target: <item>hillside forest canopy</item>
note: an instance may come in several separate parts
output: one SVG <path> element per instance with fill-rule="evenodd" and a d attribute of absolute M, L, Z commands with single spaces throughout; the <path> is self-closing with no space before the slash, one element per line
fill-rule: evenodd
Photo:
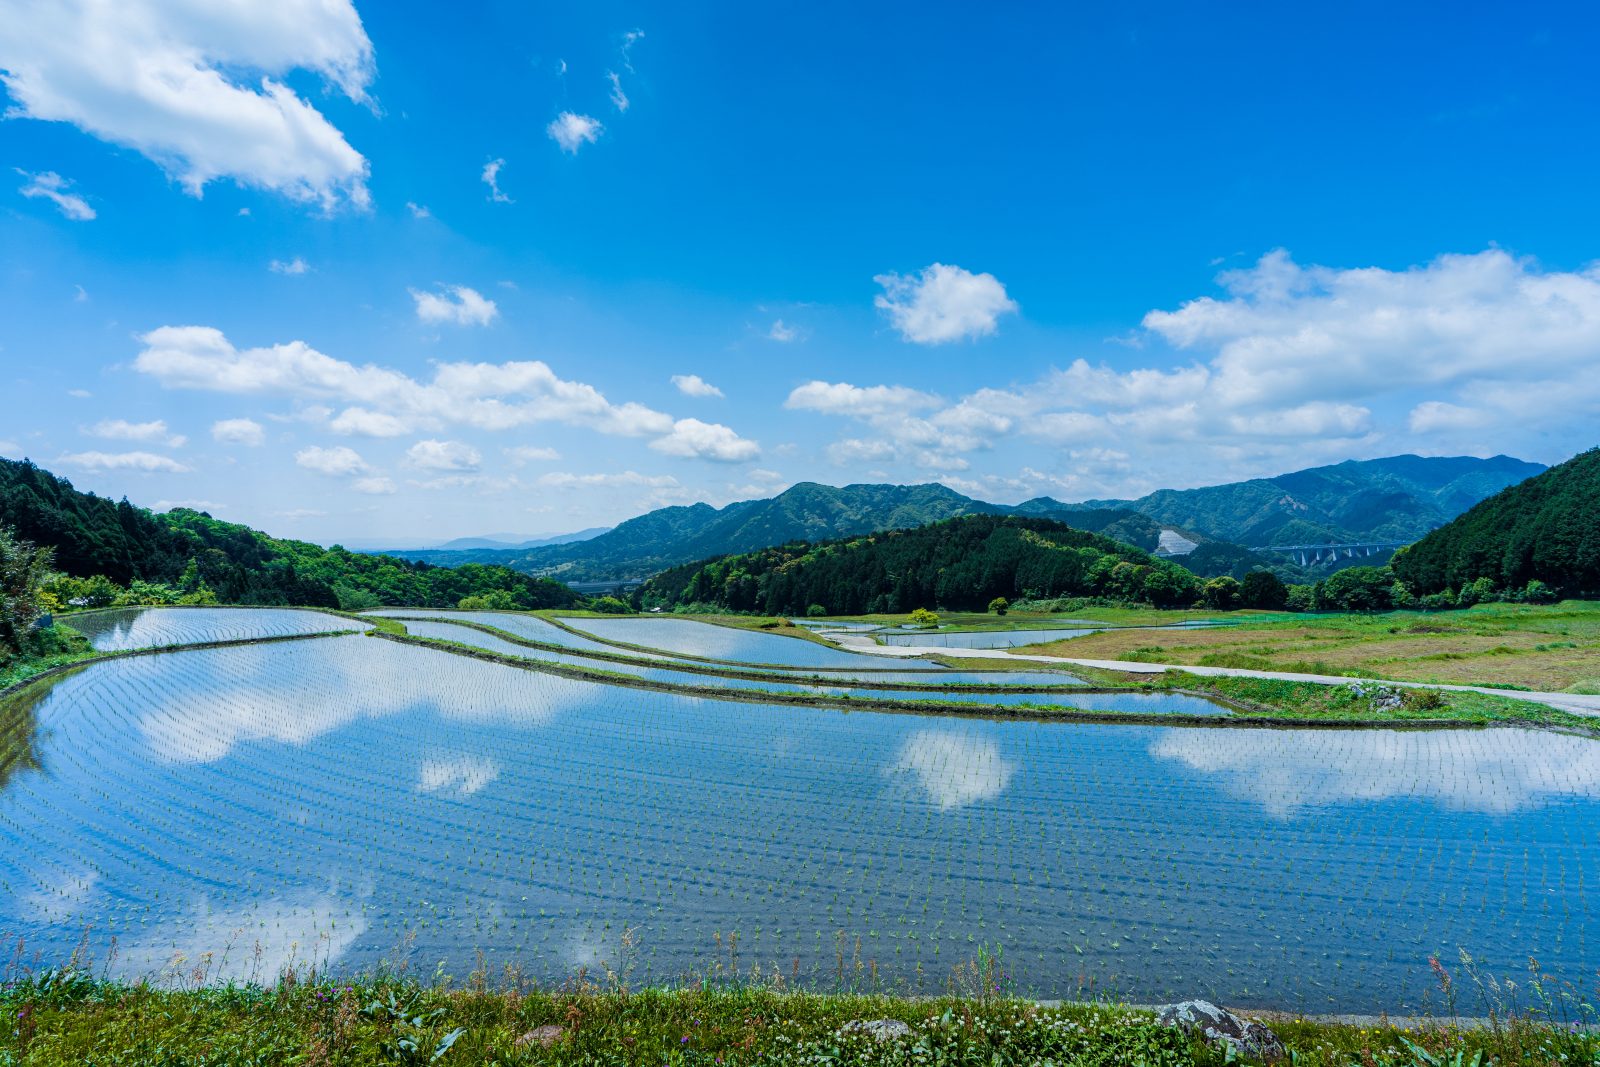
<path fill-rule="evenodd" d="M 381 606 L 456 607 L 466 600 L 469 606 L 527 609 L 573 607 L 583 599 L 562 583 L 486 564 L 443 568 L 382 555 L 369 555 L 276 537 L 184 507 L 161 513 L 76 490 L 70 483 L 26 461 L 0 460 L 0 524 L 10 527 L 15 538 L 52 550 L 54 574 L 44 588 L 55 607 L 97 607 L 115 604 L 217 603 L 318 607 L 358 610 Z"/>

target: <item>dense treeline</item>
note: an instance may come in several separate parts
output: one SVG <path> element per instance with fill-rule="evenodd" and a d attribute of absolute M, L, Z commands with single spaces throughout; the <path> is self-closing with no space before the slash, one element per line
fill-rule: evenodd
<path fill-rule="evenodd" d="M 446 568 L 272 537 L 246 526 L 220 521 L 203 512 L 180 508 L 162 514 L 76 490 L 70 483 L 26 461 L 0 460 L 0 523 L 11 527 L 18 538 L 54 549 L 54 565 L 65 577 L 47 585 L 64 604 L 199 602 L 334 607 L 356 610 L 380 605 L 455 606 L 464 598 L 487 598 L 497 606 L 531 608 L 572 606 L 581 599 L 563 584 L 494 566 L 474 565 Z"/>
<path fill-rule="evenodd" d="M 1168 606 L 1193 602 L 1200 594 L 1201 583 L 1191 572 L 1133 547 L 1047 519 L 982 515 L 957 518 L 920 527 L 815 544 L 802 542 L 676 567 L 657 575 L 641 588 L 638 599 L 647 608 L 713 604 L 726 610 L 796 615 L 817 604 L 829 614 L 901 613 L 932 605 L 957 610 L 983 610 L 997 597 L 1028 600 L 1088 596 Z"/>
<path fill-rule="evenodd" d="M 1600 450 L 1590 450 L 1479 503 L 1449 523 L 1396 554 L 1391 565 L 1397 576 L 1420 595 L 1460 589 L 1482 582 L 1498 590 L 1518 590 L 1538 582 L 1560 594 L 1574 597 L 1600 595 Z"/>

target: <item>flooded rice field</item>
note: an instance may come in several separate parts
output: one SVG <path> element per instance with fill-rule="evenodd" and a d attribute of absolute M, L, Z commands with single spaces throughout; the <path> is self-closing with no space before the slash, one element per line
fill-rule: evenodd
<path fill-rule="evenodd" d="M 366 624 L 313 610 L 264 608 L 256 609 L 193 607 L 133 607 L 101 610 L 63 617 L 60 621 L 85 634 L 94 648 L 102 651 L 312 634 L 334 631 L 358 631 L 366 628 Z"/>
<path fill-rule="evenodd" d="M 212 978 L 270 981 L 288 964 L 354 972 L 386 964 L 465 975 L 482 957 L 557 982 L 584 968 L 631 966 L 634 984 L 705 971 L 737 936 L 737 962 L 831 989 L 839 981 L 939 993 L 954 967 L 997 947 L 1020 992 L 1049 998 L 1108 992 L 1143 1003 L 1196 996 L 1243 1006 L 1358 1012 L 1422 1010 L 1432 984 L 1427 958 L 1468 949 L 1486 974 L 1519 975 L 1532 955 L 1549 972 L 1580 977 L 1600 963 L 1590 889 L 1599 879 L 1600 747 L 1588 739 L 1522 730 L 1289 730 L 1088 724 L 860 711 L 705 698 L 577 681 L 402 643 L 357 636 L 189 651 L 92 664 L 0 702 L 0 932 L 21 939 L 30 958 L 61 963 L 82 943 L 98 967 L 123 976 L 187 975 L 203 962 Z M 673 641 L 676 652 L 728 651 L 725 634 L 653 628 L 626 636 Z M 734 632 L 762 663 L 788 638 Z M 450 639 L 493 647 L 491 635 L 439 622 Z M 549 656 L 503 641 L 507 655 Z"/>

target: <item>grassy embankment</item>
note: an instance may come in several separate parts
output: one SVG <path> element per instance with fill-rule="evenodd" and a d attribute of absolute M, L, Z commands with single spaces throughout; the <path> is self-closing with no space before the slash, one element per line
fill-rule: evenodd
<path fill-rule="evenodd" d="M 491 989 L 481 973 L 462 987 L 424 986 L 393 979 L 286 981 L 273 987 L 200 985 L 178 990 L 95 981 L 77 972 L 54 972 L 8 984 L 0 993 L 0 1063 L 41 1067 L 73 1065 L 462 1064 L 938 1064 L 965 1065 L 1058 1064 L 1211 1067 L 1239 1061 L 1185 1034 L 1156 1024 L 1151 1013 L 1109 1003 L 1045 1005 L 995 994 L 976 967 L 951 979 L 953 995 L 932 999 L 849 993 L 789 992 L 780 978 L 750 983 L 726 980 L 631 992 L 615 981 L 604 988 L 582 980 L 556 991 L 513 981 Z M 1544 994 L 1548 980 L 1534 976 L 1534 1012 L 1499 1009 L 1488 1025 L 1399 1027 L 1382 1021 L 1361 1025 L 1285 1017 L 1267 1020 L 1298 1066 L 1420 1067 L 1442 1064 L 1591 1064 L 1600 1056 L 1600 1036 L 1562 1023 L 1593 1021 L 1583 1008 L 1558 1019 L 1576 997 Z M 854 1020 L 899 1019 L 910 1032 L 885 1041 L 845 1028 Z"/>
<path fill-rule="evenodd" d="M 1430 613 L 1408 611 L 1369 615 L 1317 615 L 1258 621 L 1246 627 L 1151 632 L 1114 630 L 1027 648 L 1028 653 L 1064 656 L 1370 677 L 1396 680 L 1600 694 L 1600 602 L 1568 601 L 1553 605 L 1484 604 L 1462 611 Z"/>

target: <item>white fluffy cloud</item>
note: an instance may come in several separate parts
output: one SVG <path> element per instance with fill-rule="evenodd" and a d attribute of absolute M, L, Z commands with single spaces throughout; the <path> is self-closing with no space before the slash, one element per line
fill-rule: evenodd
<path fill-rule="evenodd" d="M 1443 255 L 1425 265 L 1400 271 L 1299 266 L 1283 249 L 1264 255 L 1253 267 L 1220 275 L 1226 298 L 1202 297 L 1171 311 L 1151 311 L 1143 325 L 1178 348 L 1213 350 L 1211 389 L 1223 400 L 1282 404 L 1369 394 L 1376 388 L 1446 388 L 1474 379 L 1528 380 L 1531 375 L 1592 371 L 1600 346 L 1600 265 L 1577 272 L 1546 272 L 1497 248 L 1473 255 Z"/>
<path fill-rule="evenodd" d="M 959 267 L 935 263 L 912 275 L 888 273 L 873 278 L 885 290 L 873 301 L 905 340 L 923 344 L 935 344 L 975 338 L 995 333 L 1000 315 L 1017 312 L 1018 306 L 1007 294 L 1004 286 L 991 274 L 970 272 Z"/>
<path fill-rule="evenodd" d="M 369 476 L 355 479 L 350 485 L 353 491 L 369 495 L 388 495 L 396 492 L 396 485 L 390 478 L 382 476 Z"/>
<path fill-rule="evenodd" d="M 303 275 L 309 271 L 310 267 L 303 258 L 297 256 L 287 261 L 276 259 L 271 260 L 268 265 L 268 269 L 274 273 L 291 276 Z"/>
<path fill-rule="evenodd" d="M 26 179 L 19 191 L 24 197 L 46 199 L 53 203 L 64 217 L 76 221 L 88 221 L 96 218 L 97 214 L 84 197 L 71 191 L 72 182 L 51 171 L 31 173 L 18 169 L 17 173 Z"/>
<path fill-rule="evenodd" d="M 432 293 L 414 289 L 408 290 L 415 303 L 416 315 L 420 321 L 430 324 L 451 323 L 459 325 L 489 325 L 498 315 L 497 304 L 476 291 L 466 286 L 445 286 Z"/>
<path fill-rule="evenodd" d="M 98 451 L 86 451 L 64 455 L 58 461 L 62 464 L 96 472 L 115 471 L 136 471 L 156 473 L 185 473 L 192 469 L 167 456 L 141 451 L 133 451 L 121 453 L 109 453 Z"/>
<path fill-rule="evenodd" d="M 243 445 L 252 447 L 261 445 L 264 441 L 264 430 L 260 424 L 248 418 L 235 418 L 216 421 L 211 428 L 211 435 L 218 443 Z"/>
<path fill-rule="evenodd" d="M 575 155 L 583 143 L 595 143 L 603 130 L 602 123 L 590 116 L 567 111 L 561 113 L 546 128 L 547 135 L 556 142 L 564 152 Z"/>
<path fill-rule="evenodd" d="M 345 446 L 326 448 L 319 446 L 309 446 L 296 452 L 294 457 L 296 464 L 303 468 L 328 476 L 343 476 L 365 472 L 368 468 L 367 462 L 356 452 Z"/>
<path fill-rule="evenodd" d="M 995 493 L 1120 495 L 1216 481 L 1219 468 L 1236 477 L 1267 475 L 1340 459 L 1412 451 L 1428 454 L 1514 452 L 1551 462 L 1593 443 L 1592 427 L 1600 417 L 1600 266 L 1562 273 L 1493 249 L 1474 255 L 1448 255 L 1406 270 L 1301 267 L 1284 252 L 1270 253 L 1248 268 L 1220 275 L 1224 296 L 1199 298 L 1171 311 L 1152 311 L 1115 365 L 1077 358 L 1031 382 L 979 390 L 952 401 L 905 386 L 810 382 L 792 391 L 787 407 L 853 419 L 874 433 L 846 436 L 827 449 L 835 463 L 904 464 L 947 472 L 962 468 L 964 455 L 1016 438 L 1061 447 L 1050 471 L 985 480 Z"/>
<path fill-rule="evenodd" d="M 345 405 L 328 425 L 339 432 L 387 436 L 415 430 L 434 431 L 451 423 L 493 432 L 547 422 L 581 425 L 609 435 L 672 438 L 671 453 L 683 454 L 689 440 L 710 441 L 711 458 L 754 449 L 753 443 L 740 444 L 724 426 L 710 436 L 691 420 L 679 420 L 634 402 L 614 404 L 591 385 L 561 379 L 541 361 L 436 364 L 432 380 L 423 383 L 399 371 L 370 364 L 359 366 L 327 356 L 298 341 L 265 348 L 237 349 L 219 329 L 195 326 L 168 327 L 147 333 L 133 367 L 170 388 L 185 388 L 240 395 L 282 396 L 315 403 Z"/>
<path fill-rule="evenodd" d="M 481 465 L 482 457 L 479 451 L 461 442 L 427 439 L 415 443 L 407 451 L 407 462 L 412 466 L 423 470 L 440 471 L 476 471 Z"/>
<path fill-rule="evenodd" d="M 935 407 L 942 402 L 937 396 L 902 386 L 881 386 L 861 387 L 846 383 L 835 383 L 813 380 L 792 390 L 784 405 L 789 408 L 833 415 L 847 415 L 866 418 L 892 414 L 898 414 Z"/>
<path fill-rule="evenodd" d="M 196 197 L 211 180 L 222 178 L 328 208 L 342 203 L 366 207 L 368 163 L 321 113 L 290 89 L 284 77 L 301 69 L 320 75 L 354 101 L 364 101 L 374 70 L 372 47 L 350 0 L 277 0 L 273 3 L 206 4 L 155 0 L 58 0 L 43 4 L 6 3 L 0 22 L 0 76 L 13 102 L 12 115 L 70 123 L 105 141 L 133 148 L 159 164 Z"/>
<path fill-rule="evenodd" d="M 389 414 L 360 407 L 348 407 L 329 421 L 329 429 L 338 434 L 374 437 L 381 438 L 399 436 L 408 432 L 410 428 L 405 420 Z"/>
<path fill-rule="evenodd" d="M 786 323 L 781 318 L 774 321 L 768 331 L 767 337 L 771 340 L 781 343 L 790 343 L 802 339 L 803 333 L 800 328 Z"/>
<path fill-rule="evenodd" d="M 670 433 L 650 443 L 650 448 L 669 455 L 713 460 L 721 462 L 738 462 L 758 458 L 761 450 L 756 442 L 742 438 L 726 425 L 708 423 L 692 418 L 676 420 Z"/>
<path fill-rule="evenodd" d="M 82 430 L 85 434 L 103 439 L 132 441 L 174 448 L 180 447 L 187 442 L 186 436 L 171 434 L 164 420 L 134 423 L 120 418 L 101 421 Z"/>
<path fill-rule="evenodd" d="M 671 379 L 672 384 L 683 394 L 695 397 L 724 397 L 720 389 L 696 375 L 674 375 Z"/>

